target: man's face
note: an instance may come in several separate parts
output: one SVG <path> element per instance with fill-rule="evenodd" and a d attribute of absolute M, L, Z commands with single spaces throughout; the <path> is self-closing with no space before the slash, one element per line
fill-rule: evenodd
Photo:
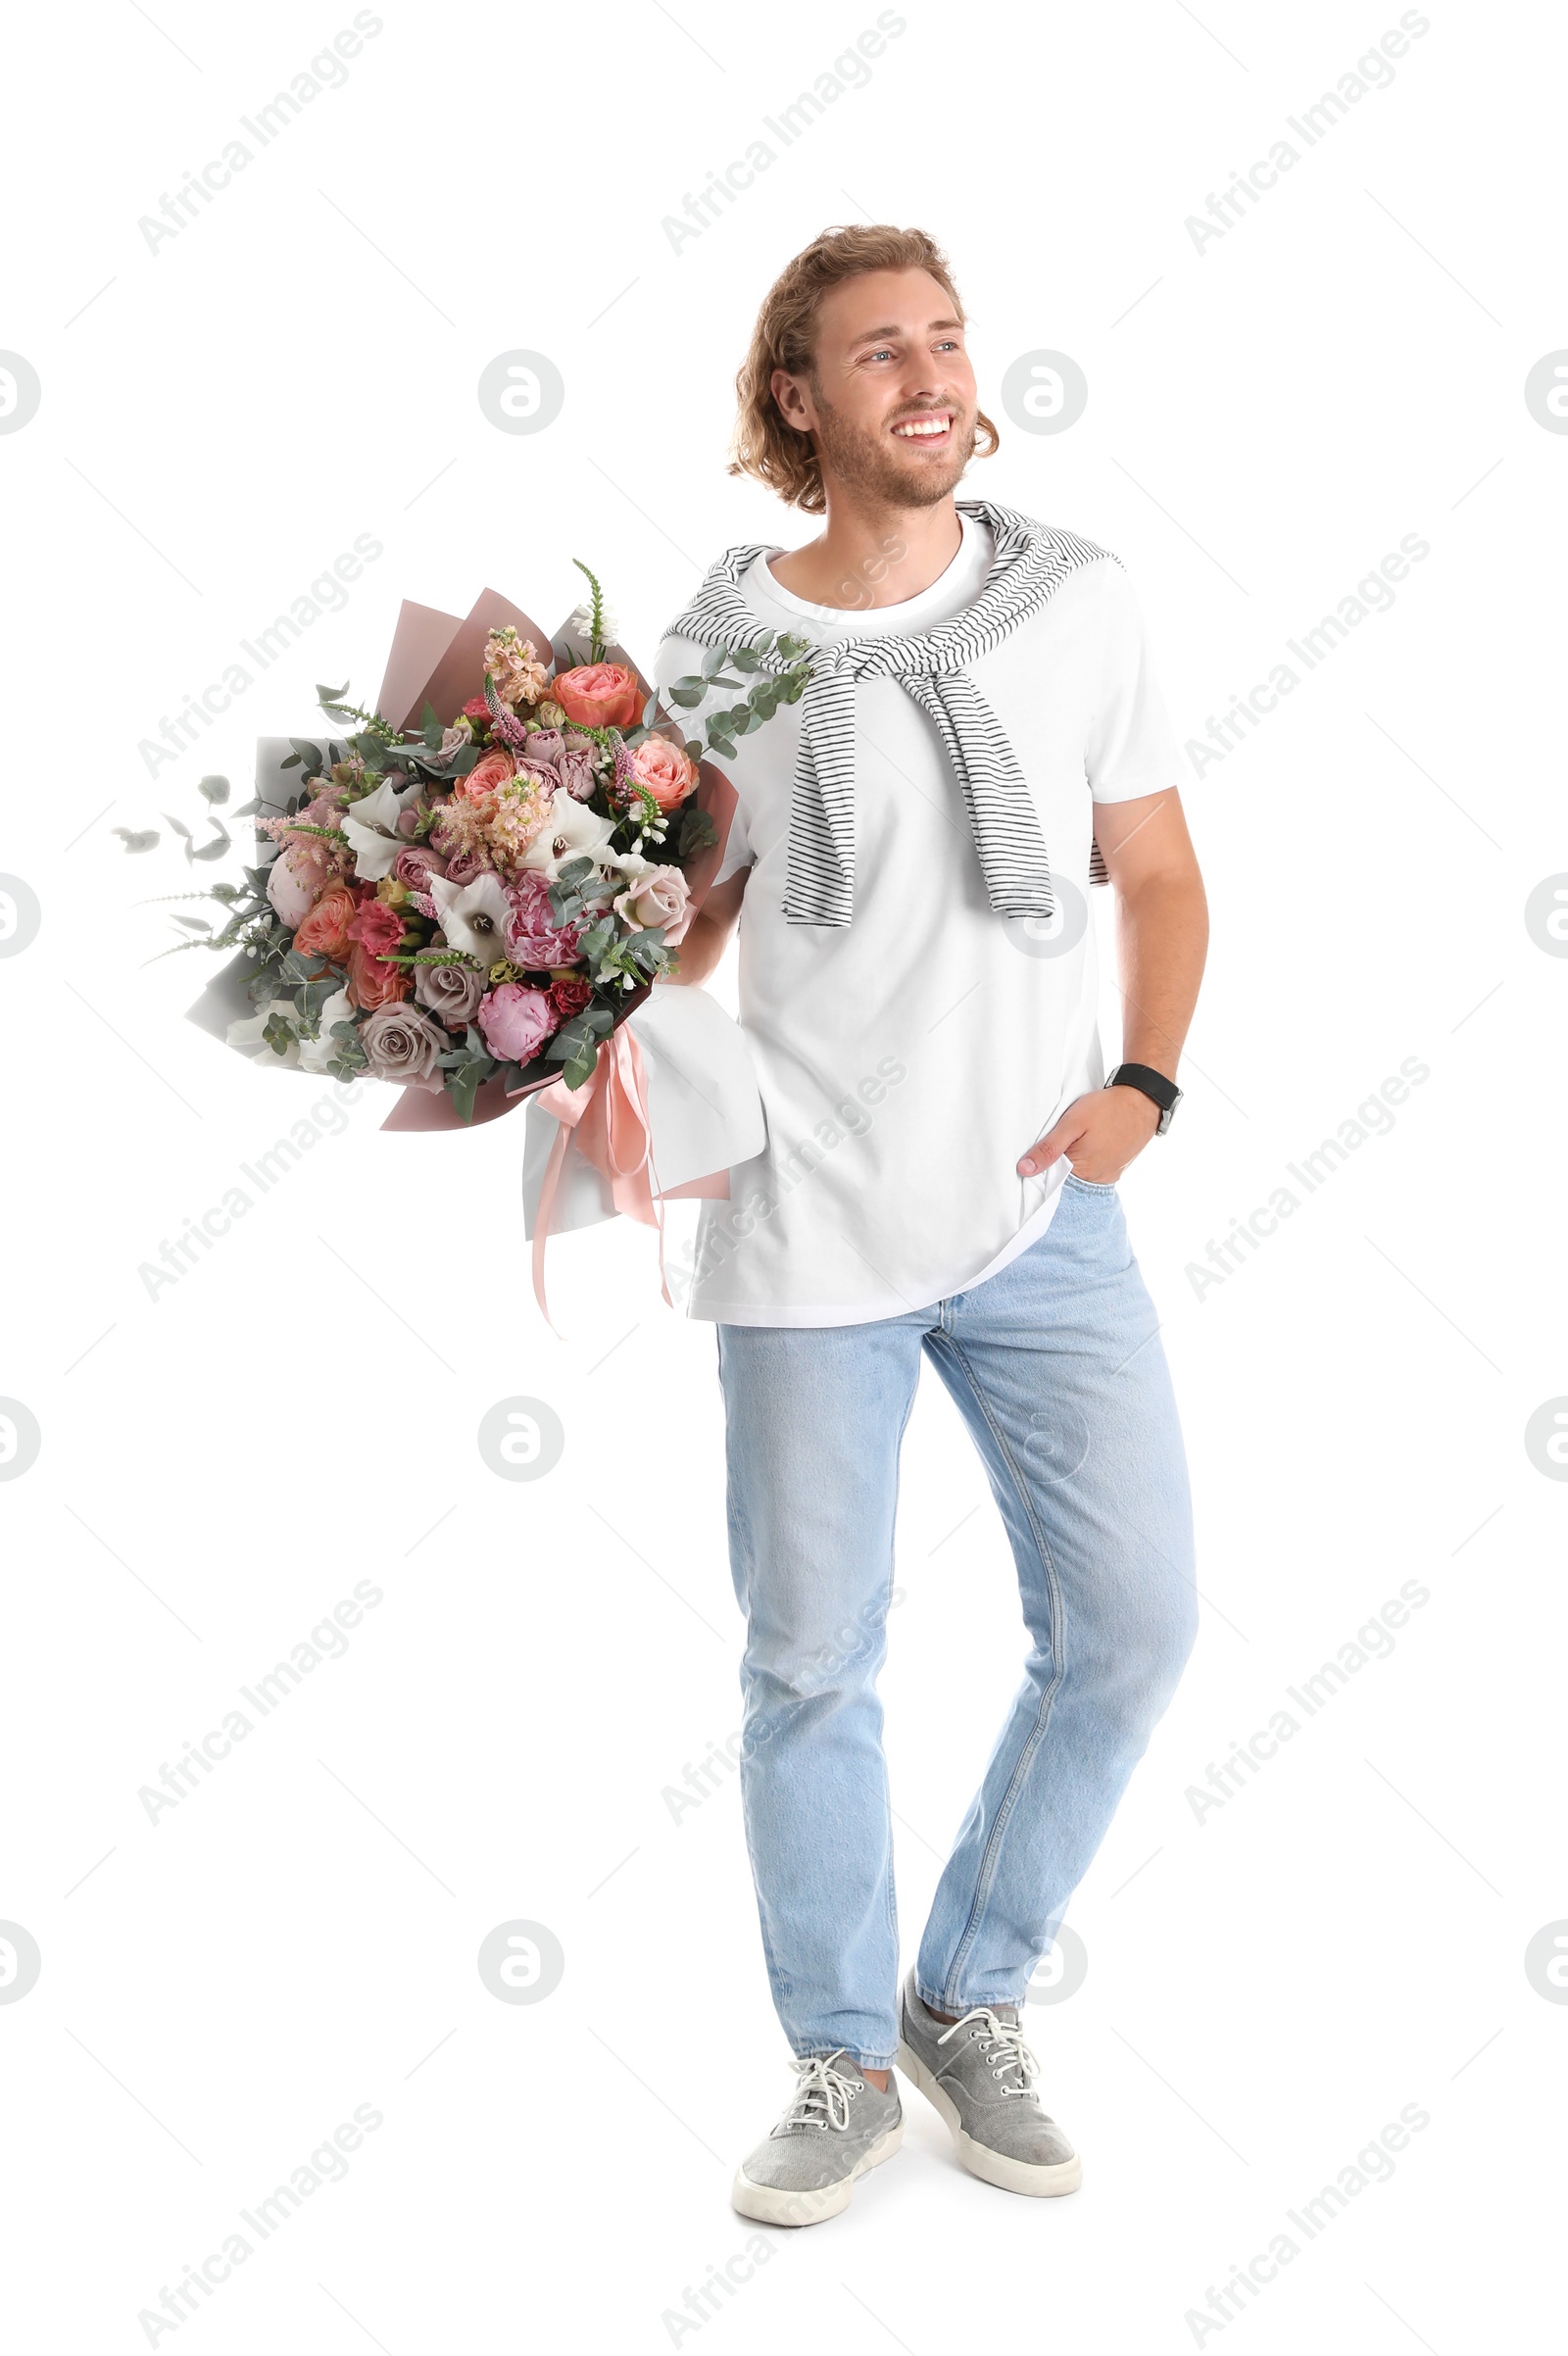
<path fill-rule="evenodd" d="M 951 494 L 974 452 L 978 396 L 960 323 L 941 284 L 922 270 L 868 272 L 831 289 L 819 308 L 813 370 L 806 377 L 775 370 L 771 390 L 790 425 L 814 434 L 829 494 L 837 484 L 911 510 L 933 506 Z"/>

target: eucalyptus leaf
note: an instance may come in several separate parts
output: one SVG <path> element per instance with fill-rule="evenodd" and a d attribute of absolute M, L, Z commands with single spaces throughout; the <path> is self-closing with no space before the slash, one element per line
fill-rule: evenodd
<path fill-rule="evenodd" d="M 213 775 L 199 779 L 197 790 L 208 803 L 215 806 L 226 803 L 229 797 L 230 787 L 227 777 Z"/>

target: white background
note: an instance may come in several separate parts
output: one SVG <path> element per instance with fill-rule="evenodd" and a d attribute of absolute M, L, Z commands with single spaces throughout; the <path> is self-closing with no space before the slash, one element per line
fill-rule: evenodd
<path fill-rule="evenodd" d="M 1526 1420 L 1568 1389 L 1560 1237 L 1562 957 L 1526 930 L 1527 896 L 1567 867 L 1559 736 L 1563 438 L 1527 411 L 1526 373 L 1562 345 L 1561 25 L 1543 9 L 1434 6 L 1394 74 L 1309 148 L 1285 128 L 1399 20 L 1392 4 L 951 11 L 913 1 L 872 71 L 678 252 L 661 224 L 875 22 L 871 0 L 762 11 L 621 0 L 589 13 L 393 4 L 347 72 L 156 252 L 137 224 L 332 40 L 350 8 L 97 4 L 12 30 L 3 344 L 38 371 L 38 414 L 0 442 L 7 739 L 0 860 L 42 904 L 37 940 L 0 964 L 8 1039 L 8 1270 L 0 1388 L 38 1419 L 38 1461 L 2 1484 L 6 1835 L 0 1913 L 39 1942 L 38 1985 L 0 2012 L 16 2345 L 134 2350 L 139 2319 L 362 2104 L 382 2115 L 352 2159 L 158 2346 L 227 2351 L 944 2347 L 1462 2349 L 1534 2344 L 1562 2192 L 1561 2060 L 1568 2011 L 1526 1977 L 1526 1944 L 1568 1912 L 1560 1828 L 1563 1488 L 1526 1455 Z M 766 283 L 819 227 L 862 218 L 927 225 L 952 253 L 1002 451 L 970 484 L 1117 550 L 1147 611 L 1179 737 L 1194 740 L 1408 533 L 1431 545 L 1397 592 L 1185 796 L 1213 899 L 1214 947 L 1176 1124 L 1122 1190 L 1175 1373 L 1193 1463 L 1205 1614 L 1197 1655 L 1070 1915 L 1090 1971 L 1068 2001 L 1029 2007 L 1049 2103 L 1086 2154 L 1079 2197 L 1030 2204 L 967 2179 L 918 2094 L 905 2150 L 832 2226 L 788 2238 L 699 2326 L 681 2300 L 749 2242 L 727 2182 L 789 2085 L 762 1970 L 733 1778 L 676 1820 L 664 1795 L 739 1720 L 711 1330 L 664 1310 L 647 1232 L 600 1229 L 552 1250 L 553 1340 L 527 1293 L 514 1119 L 464 1137 L 383 1137 L 374 1091 L 184 1277 L 151 1297 L 138 1271 L 324 1091 L 249 1067 L 179 1017 L 212 969 L 149 901 L 198 885 L 161 812 L 202 828 L 199 775 L 246 780 L 255 736 L 309 729 L 318 678 L 372 692 L 402 596 L 463 612 L 488 582 L 555 624 L 593 562 L 640 658 L 719 547 L 815 528 L 722 472 L 734 372 Z M 906 1950 L 1015 1679 L 1024 1643 L 1003 1532 L 953 1408 L 928 1380 L 908 1438 L 886 1699 Z M 383 546 L 350 595 L 155 779 L 137 749 L 363 533 Z M 137 1794 L 367 1577 L 382 1592 L 349 1642 L 156 1824 Z M 1409 1056 L 1431 1077 L 1245 1264 L 1200 1297 L 1188 1270 Z M 1429 1600 L 1239 1793 L 1200 1818 L 1187 1794 L 1409 1580 Z M 498 1481 L 476 1450 L 480 1415 L 519 1395 L 560 1414 L 565 1452 L 537 1485 Z M 1004 368 L 1039 348 L 1072 355 L 1091 395 L 1071 431 L 1031 435 L 1001 412 Z M 545 432 L 498 432 L 475 398 L 481 368 L 516 347 L 554 360 L 566 401 Z M 565 1972 L 546 2001 L 500 2003 L 475 1968 L 481 1939 L 519 1918 L 560 1939 Z M 1409 2104 L 1431 2124 L 1311 2242 L 1284 2222 Z M 1301 160 L 1201 251 L 1185 222 L 1283 134 Z M 1301 2252 L 1229 2323 L 1187 2317 L 1283 2229 Z"/>

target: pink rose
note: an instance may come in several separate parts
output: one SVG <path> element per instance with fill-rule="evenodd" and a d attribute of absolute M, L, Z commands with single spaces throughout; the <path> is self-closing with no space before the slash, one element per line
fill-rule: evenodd
<path fill-rule="evenodd" d="M 631 774 L 637 783 L 652 795 L 662 810 L 671 810 L 692 793 L 699 783 L 699 771 L 685 752 L 661 735 L 651 735 L 636 747 L 632 757 Z"/>
<path fill-rule="evenodd" d="M 466 887 L 488 870 L 488 862 L 479 852 L 459 852 L 446 861 L 446 879 L 455 886 Z"/>
<path fill-rule="evenodd" d="M 527 1064 L 558 1026 L 558 1017 L 547 993 L 510 982 L 489 992 L 480 1003 L 477 1021 L 491 1055 L 498 1059 Z"/>
<path fill-rule="evenodd" d="M 681 869 L 672 865 L 649 865 L 641 875 L 632 879 L 612 903 L 615 911 L 629 925 L 636 928 L 663 926 L 666 945 L 674 946 L 683 936 L 691 919 L 689 885 Z"/>
<path fill-rule="evenodd" d="M 513 756 L 504 749 L 494 748 L 483 755 L 468 775 L 456 780 L 453 790 L 455 795 L 472 802 L 480 801 L 514 773 L 515 764 Z"/>
<path fill-rule="evenodd" d="M 361 943 L 355 943 L 349 955 L 347 988 L 352 1005 L 363 1009 L 371 1009 L 406 999 L 410 995 L 413 985 L 408 972 L 395 964 L 381 962 Z"/>
<path fill-rule="evenodd" d="M 392 872 L 394 878 L 416 892 L 427 891 L 429 875 L 445 876 L 447 863 L 426 844 L 416 844 L 399 852 L 393 863 Z"/>
<path fill-rule="evenodd" d="M 302 956 L 321 956 L 341 966 L 347 959 L 350 948 L 348 927 L 355 917 L 360 904 L 360 897 L 350 885 L 342 881 L 331 884 L 316 903 L 296 930 L 294 948 Z"/>
<path fill-rule="evenodd" d="M 579 930 L 576 924 L 558 925 L 550 908 L 550 881 L 541 871 L 528 868 L 512 879 L 506 887 L 513 912 L 503 929 L 507 955 L 515 964 L 528 968 L 552 968 L 569 964 L 578 957 Z"/>
<path fill-rule="evenodd" d="M 634 674 L 622 665 L 603 663 L 560 671 L 550 683 L 550 698 L 561 707 L 567 718 L 585 727 L 630 727 L 638 720 L 645 698 Z"/>

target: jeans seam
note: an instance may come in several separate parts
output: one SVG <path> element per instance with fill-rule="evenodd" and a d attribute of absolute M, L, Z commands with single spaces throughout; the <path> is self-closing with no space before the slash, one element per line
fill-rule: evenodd
<path fill-rule="evenodd" d="M 946 1982 L 947 1991 L 940 2009 L 962 2012 L 964 2007 L 956 1992 L 956 1980 L 978 1935 L 986 1899 L 995 1879 L 1000 1845 L 1020 1785 L 1045 1734 L 1051 1707 L 1064 1676 L 1063 1606 L 1048 1538 L 1035 1512 L 1033 1498 L 986 1399 L 973 1366 L 956 1336 L 950 1336 L 955 1356 L 961 1366 L 972 1395 L 992 1434 L 1029 1524 L 1044 1568 L 1051 1609 L 1053 1675 L 1041 1697 L 1033 1727 L 1020 1750 L 976 1873 L 975 1890 L 968 1918 L 953 1955 Z"/>
<path fill-rule="evenodd" d="M 894 1868 L 894 1835 L 891 1802 L 891 1780 L 886 1766 L 885 1742 L 878 1746 L 882 1748 L 885 1792 L 887 1805 L 887 1911 L 895 1969 L 893 2007 L 896 2035 L 898 2024 L 898 1957 L 899 1939 L 896 1884 Z M 888 1589 L 888 1606 L 891 1610 L 892 1588 L 896 1582 L 896 1550 L 897 1535 L 896 1500 L 903 1441 L 909 1421 L 918 1386 L 918 1365 L 915 1382 L 911 1385 L 894 1448 L 895 1482 L 895 1525 L 889 1562 Z M 883 1627 L 883 1659 L 887 1652 L 886 1618 L 884 1614 Z M 885 2066 L 874 2062 L 873 2067 Z"/>

